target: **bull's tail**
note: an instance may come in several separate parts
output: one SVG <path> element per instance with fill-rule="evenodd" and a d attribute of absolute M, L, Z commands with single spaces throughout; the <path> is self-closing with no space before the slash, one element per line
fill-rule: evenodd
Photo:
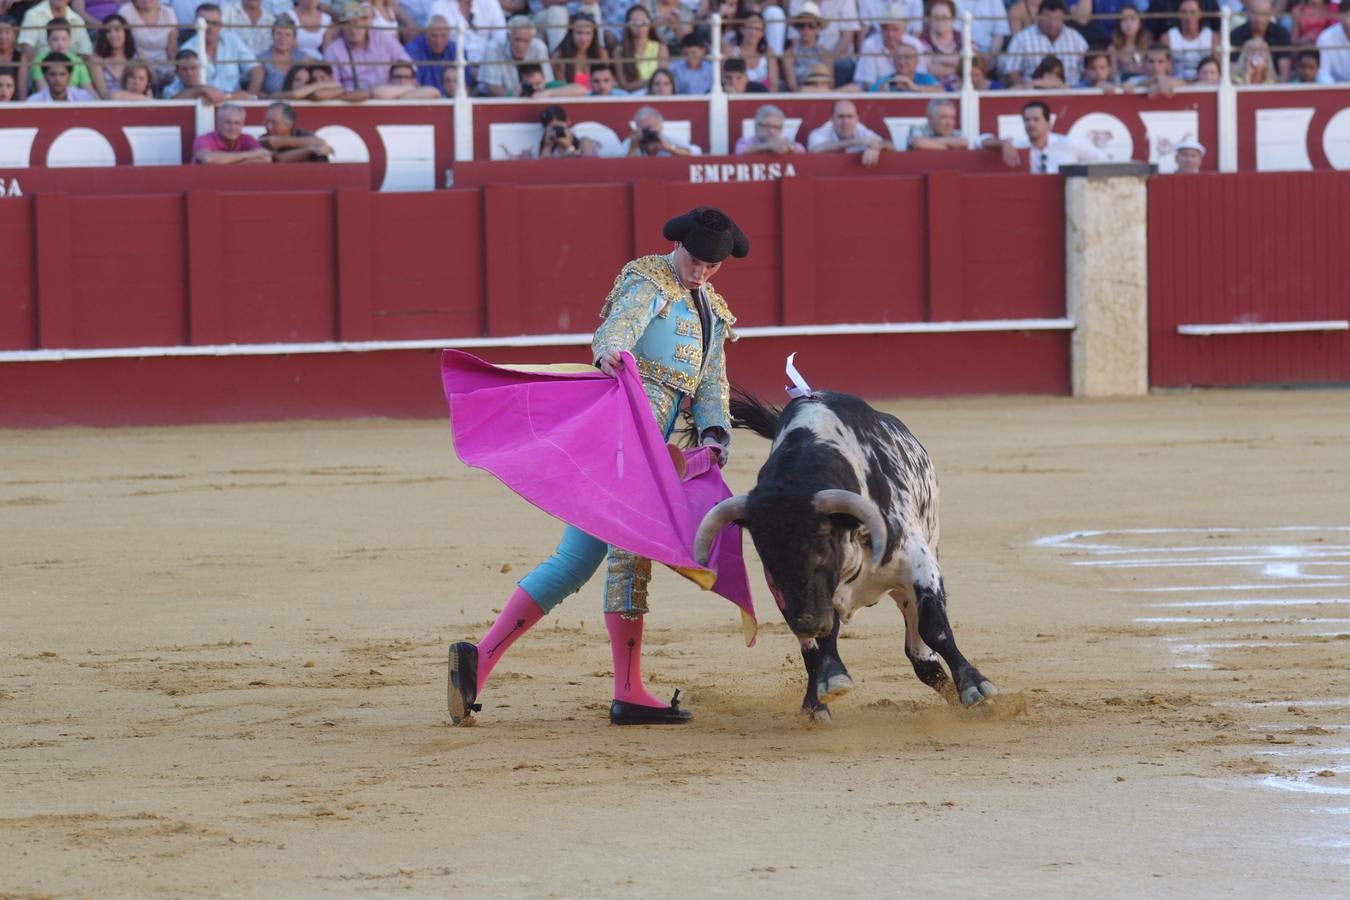
<path fill-rule="evenodd" d="M 766 403 L 739 387 L 732 385 L 730 392 L 730 415 L 733 428 L 743 428 L 752 431 L 762 437 L 772 440 L 776 433 L 782 409 Z M 700 436 L 692 414 L 692 408 L 683 411 L 683 424 L 679 432 L 684 447 L 698 447 Z"/>
<path fill-rule="evenodd" d="M 731 390 L 730 405 L 731 420 L 733 427 L 747 429 L 766 439 L 772 440 L 776 435 L 783 408 L 765 402 L 741 388 L 733 386 Z"/>

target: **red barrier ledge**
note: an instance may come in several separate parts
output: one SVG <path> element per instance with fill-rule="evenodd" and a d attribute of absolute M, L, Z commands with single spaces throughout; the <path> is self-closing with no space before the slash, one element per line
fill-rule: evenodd
<path fill-rule="evenodd" d="M 672 157 L 650 158 L 614 158 L 465 162 L 454 164 L 455 188 L 467 188 L 494 185 L 564 184 L 656 181 L 713 184 L 773 181 L 797 177 L 827 177 L 919 175 L 932 172 L 948 172 L 1005 174 L 1010 172 L 997 150 L 883 153 L 876 167 L 864 168 L 860 154 L 818 154 Z"/>
<path fill-rule="evenodd" d="M 347 189 L 369 190 L 371 182 L 370 165 L 359 164 L 260 165 L 209 166 L 205 165 L 0 169 L 0 181 L 9 197 L 61 194 L 106 195 L 180 194 L 195 191 L 216 191 L 225 192 L 316 191 Z"/>

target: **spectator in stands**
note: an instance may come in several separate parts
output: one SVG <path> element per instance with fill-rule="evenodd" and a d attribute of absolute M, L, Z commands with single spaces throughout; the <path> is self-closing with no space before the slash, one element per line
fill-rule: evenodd
<path fill-rule="evenodd" d="M 612 64 L 605 63 L 593 67 L 591 71 L 591 86 L 590 95 L 603 97 L 614 96 L 624 96 L 628 93 L 618 86 L 617 75 Z"/>
<path fill-rule="evenodd" d="M 91 38 L 97 37 L 95 23 L 102 23 L 109 15 L 116 14 L 123 0 L 72 0 L 71 5 L 90 27 Z M 24 8 L 34 5 L 33 0 L 18 0 L 9 8 Z"/>
<path fill-rule="evenodd" d="M 1002 0 L 956 0 L 957 15 L 955 25 L 957 32 L 961 31 L 964 13 L 969 12 L 973 15 L 972 32 L 972 40 L 975 51 L 991 60 L 996 59 L 1011 34 L 1006 7 Z"/>
<path fill-rule="evenodd" d="M 92 80 L 88 68 L 71 53 L 72 38 L 70 26 L 60 17 L 49 20 L 46 27 L 47 33 L 46 47 L 37 53 L 29 77 L 34 85 L 41 84 L 44 77 L 42 69 L 42 61 L 54 52 L 72 60 L 70 70 L 69 87 L 83 90 L 92 93 Z"/>
<path fill-rule="evenodd" d="M 222 6 L 222 20 L 226 32 L 232 34 L 258 58 L 268 50 L 272 42 L 271 28 L 277 19 L 264 5 L 264 0 L 231 0 Z"/>
<path fill-rule="evenodd" d="M 0 72 L 8 72 L 14 80 L 16 87 L 14 98 L 20 102 L 26 100 L 28 89 L 28 79 L 20 76 L 25 68 L 25 57 L 17 42 L 18 33 L 17 22 L 11 15 L 0 15 Z"/>
<path fill-rule="evenodd" d="M 1296 44 L 1317 43 L 1324 31 L 1336 27 L 1338 14 L 1336 5 L 1326 0 L 1303 0 L 1292 5 L 1291 14 L 1293 38 Z"/>
<path fill-rule="evenodd" d="M 1319 51 L 1315 49 L 1306 49 L 1298 52 L 1295 58 L 1290 80 L 1294 83 L 1316 83 L 1321 61 Z"/>
<path fill-rule="evenodd" d="M 590 67 L 601 62 L 608 62 L 609 54 L 600 43 L 595 19 L 588 14 L 579 13 L 572 17 L 568 31 L 552 55 L 554 76 L 565 83 L 577 84 L 589 90 L 590 86 Z"/>
<path fill-rule="evenodd" d="M 728 59 L 723 62 L 722 69 L 722 87 L 724 92 L 730 94 L 743 94 L 753 92 L 765 92 L 763 86 L 750 81 L 747 74 L 744 60 L 738 59 Z"/>
<path fill-rule="evenodd" d="M 961 52 L 961 38 L 955 27 L 956 8 L 954 0 L 929 0 L 927 25 L 920 37 L 925 53 L 925 71 L 949 89 L 957 88 L 955 81 Z"/>
<path fill-rule="evenodd" d="M 1144 26 L 1140 13 L 1132 3 L 1128 3 L 1121 9 L 1120 18 L 1111 41 L 1110 50 L 1114 60 L 1114 67 L 1120 79 L 1124 80 L 1145 74 L 1144 55 L 1152 43 L 1152 33 Z"/>
<path fill-rule="evenodd" d="M 797 34 L 785 49 L 780 67 L 784 88 L 789 91 L 799 90 L 811 68 L 817 65 L 825 65 L 831 73 L 834 68 L 834 54 L 820 43 L 819 38 L 824 26 L 819 7 L 813 0 L 804 0 L 793 22 Z"/>
<path fill-rule="evenodd" d="M 618 84 L 623 90 L 631 92 L 640 90 L 647 82 L 657 68 L 669 65 L 669 50 L 653 33 L 651 13 L 640 4 L 629 8 L 625 15 L 622 37 L 611 51 L 617 65 Z M 692 36 L 692 32 L 681 39 L 682 43 Z M 709 79 L 711 78 L 711 63 L 709 63 Z M 703 45 L 706 51 L 706 38 Z"/>
<path fill-rule="evenodd" d="M 1317 45 L 1320 55 L 1320 66 L 1317 80 L 1322 83 L 1338 83 L 1350 81 L 1350 49 L 1346 49 L 1350 44 L 1350 0 L 1343 0 L 1340 22 L 1322 31 L 1317 39 Z"/>
<path fill-rule="evenodd" d="M 17 87 L 17 82 L 15 74 L 15 69 L 7 67 L 0 68 L 0 103 L 8 103 L 16 101 Z"/>
<path fill-rule="evenodd" d="M 493 97 L 516 96 L 520 94 L 519 65 L 530 62 L 539 64 L 547 81 L 552 81 L 553 73 L 549 61 L 548 49 L 544 42 L 535 36 L 534 22 L 526 16 L 516 15 L 509 20 L 507 36 L 489 47 L 486 60 L 480 71 L 479 84 L 486 94 Z"/>
<path fill-rule="evenodd" d="M 568 96 L 586 96 L 587 90 L 579 85 L 547 80 L 540 65 L 536 63 L 527 63 L 518 67 L 518 75 L 520 82 L 519 97 L 524 98 L 541 99 L 549 97 Z M 592 69 L 592 75 L 596 73 L 597 69 Z"/>
<path fill-rule="evenodd" d="M 280 92 L 273 97 L 319 102 L 344 99 L 346 92 L 342 85 L 333 77 L 330 64 L 323 62 L 297 64 L 287 74 Z"/>
<path fill-rule="evenodd" d="M 653 107 L 645 106 L 638 109 L 634 116 L 634 129 L 621 145 L 621 154 L 628 157 L 644 156 L 649 157 L 664 157 L 697 155 L 697 148 L 674 140 L 664 133 L 664 117 Z"/>
<path fill-rule="evenodd" d="M 440 71 L 441 79 L 440 90 L 444 97 L 452 99 L 456 97 L 459 84 L 459 70 L 456 65 L 452 64 L 446 66 Z"/>
<path fill-rule="evenodd" d="M 1240 48 L 1253 38 L 1260 38 L 1273 50 L 1274 68 L 1280 81 L 1288 80 L 1292 64 L 1291 54 L 1288 49 L 1293 46 L 1293 40 L 1288 30 L 1273 20 L 1273 6 L 1270 0 L 1244 0 L 1248 18 L 1245 23 L 1233 29 L 1230 35 L 1231 47 Z"/>
<path fill-rule="evenodd" d="M 806 153 L 806 149 L 801 143 L 784 137 L 785 115 L 779 107 L 766 104 L 756 110 L 752 135 L 741 137 L 734 146 L 735 155 L 766 154 L 782 155 Z"/>
<path fill-rule="evenodd" d="M 858 0 L 818 0 L 821 17 L 825 25 L 819 37 L 820 44 L 828 50 L 836 60 L 851 59 L 863 43 L 864 24 L 860 21 Z M 881 18 L 888 21 L 905 23 L 905 8 L 895 1 L 884 5 Z M 850 71 L 846 77 L 839 79 L 842 83 L 853 79 Z M 884 54 L 889 57 L 889 50 Z"/>
<path fill-rule="evenodd" d="M 233 33 L 224 32 L 222 12 L 216 3 L 203 3 L 197 7 L 197 18 L 206 22 L 204 48 L 200 34 L 183 43 L 183 49 L 192 50 L 205 66 L 204 82 L 231 96 L 242 89 L 254 98 L 260 93 L 264 75 L 263 67 L 258 64 L 256 57 Z"/>
<path fill-rule="evenodd" d="M 274 156 L 258 140 L 243 132 L 245 113 L 244 108 L 232 103 L 225 103 L 215 110 L 215 130 L 195 138 L 192 149 L 193 163 L 212 165 L 247 164 L 271 164 Z"/>
<path fill-rule="evenodd" d="M 759 12 L 748 12 L 745 19 L 737 23 L 724 39 L 724 54 L 729 58 L 738 58 L 744 61 L 748 82 L 761 84 L 769 91 L 776 90 L 779 74 L 778 59 L 772 54 L 765 36 L 765 19 Z"/>
<path fill-rule="evenodd" d="M 863 40 L 862 49 L 852 76 L 853 89 L 867 91 L 890 78 L 896 71 L 894 63 L 896 52 L 902 46 L 910 46 L 917 54 L 923 52 L 923 44 L 915 37 L 908 34 L 902 8 L 899 3 L 891 3 L 885 8 L 884 17 L 879 24 L 879 33 Z"/>
<path fill-rule="evenodd" d="M 706 94 L 711 91 L 713 75 L 713 63 L 707 59 L 708 46 L 707 37 L 699 30 L 685 36 L 681 41 L 681 59 L 674 61 L 670 67 L 675 80 L 676 89 L 679 94 Z"/>
<path fill-rule="evenodd" d="M 599 146 L 594 140 L 578 136 L 571 128 L 566 111 L 560 106 L 550 105 L 541 112 L 540 119 L 542 130 L 540 140 L 533 154 L 533 158 L 542 159 L 596 157 L 600 155 Z"/>
<path fill-rule="evenodd" d="M 457 34 L 461 23 L 465 26 L 465 58 L 467 62 L 475 65 L 483 63 L 487 58 L 490 47 L 505 36 L 507 23 L 503 5 L 495 0 L 436 0 L 429 9 L 430 16 L 439 16 L 445 19 L 450 27 L 452 35 Z M 522 5 L 521 10 L 528 9 L 528 5 Z"/>
<path fill-rule="evenodd" d="M 73 54 L 82 58 L 92 55 L 93 49 L 85 20 L 74 10 L 70 8 L 68 0 L 44 0 L 26 11 L 22 20 L 22 28 L 18 40 L 19 47 L 29 49 L 30 58 L 46 48 L 47 24 L 54 18 L 64 19 L 71 27 Z"/>
<path fill-rule="evenodd" d="M 1066 87 L 1064 63 L 1054 54 L 1044 57 L 1033 72 L 1029 83 L 1031 87 L 1038 89 L 1062 89 Z"/>
<path fill-rule="evenodd" d="M 120 85 L 107 99 L 123 102 L 135 102 L 152 101 L 156 99 L 153 91 L 154 81 L 154 73 L 149 64 L 141 60 L 132 60 L 124 68 Z"/>
<path fill-rule="evenodd" d="M 1064 79 L 1067 83 L 1077 83 L 1081 78 L 1082 59 L 1088 48 L 1087 42 L 1077 31 L 1065 27 L 1066 8 L 1063 0 L 1041 0 L 1035 25 L 1026 28 L 1014 36 L 1000 62 L 1006 80 L 1013 87 L 1033 79 L 1033 72 L 1046 55 L 1055 55 L 1062 61 L 1065 70 Z"/>
<path fill-rule="evenodd" d="M 88 59 L 93 91 L 102 99 L 112 99 L 113 94 L 123 89 L 123 79 L 128 63 L 137 57 L 135 38 L 124 17 L 114 13 L 104 19 L 94 41 L 94 55 Z"/>
<path fill-rule="evenodd" d="M 970 142 L 957 128 L 957 107 L 951 99 L 937 98 L 929 101 L 926 111 L 928 120 L 920 125 L 910 126 L 904 149 L 911 150 L 942 151 L 949 150 L 970 149 Z"/>
<path fill-rule="evenodd" d="M 1075 87 L 1083 89 L 1100 90 L 1105 93 L 1115 93 L 1118 89 L 1116 82 L 1115 74 L 1112 69 L 1112 59 L 1110 54 L 1104 51 L 1097 51 L 1086 54 L 1083 69 L 1084 73 L 1083 78 Z"/>
<path fill-rule="evenodd" d="M 653 73 L 646 86 L 646 96 L 673 96 L 677 94 L 675 76 L 671 70 L 663 67 L 658 69 Z"/>
<path fill-rule="evenodd" d="M 93 102 L 98 99 L 95 95 L 81 88 L 71 86 L 72 66 L 72 59 L 64 53 L 48 52 L 42 63 L 42 67 L 45 87 L 27 98 L 27 103 L 78 102 Z"/>
<path fill-rule="evenodd" d="M 360 0 L 370 7 L 372 31 L 383 31 L 401 46 L 416 33 L 417 27 L 407 12 L 403 10 L 397 0 Z"/>
<path fill-rule="evenodd" d="M 804 78 L 799 84 L 799 91 L 806 93 L 821 93 L 834 91 L 835 87 L 833 66 L 821 63 L 810 66 Z"/>
<path fill-rule="evenodd" d="M 988 60 L 981 54 L 974 54 L 971 63 L 971 78 L 972 86 L 978 91 L 1001 90 L 1006 86 L 999 80 L 991 79 L 990 75 L 996 70 L 996 64 Z M 964 77 L 964 57 L 962 63 L 961 77 Z"/>
<path fill-rule="evenodd" d="M 943 88 L 938 79 L 925 72 L 918 71 L 920 60 L 919 52 L 908 43 L 901 43 L 893 55 L 894 72 L 881 78 L 868 89 L 873 92 L 886 91 L 915 92 L 941 92 Z"/>
<path fill-rule="evenodd" d="M 1188 138 L 1177 143 L 1174 148 L 1176 167 L 1175 174 L 1199 174 L 1206 150 L 1199 142 Z"/>
<path fill-rule="evenodd" d="M 1237 64 L 1231 76 L 1234 84 L 1272 84 L 1276 82 L 1269 46 L 1261 38 L 1252 38 L 1242 45 Z"/>
<path fill-rule="evenodd" d="M 679 46 L 683 37 L 695 30 L 691 9 L 680 0 L 652 0 L 652 16 L 657 39 L 668 47 Z"/>
<path fill-rule="evenodd" d="M 1174 95 L 1175 88 L 1183 82 L 1172 76 L 1173 67 L 1172 54 L 1169 48 L 1163 45 L 1156 45 L 1145 53 L 1145 74 L 1128 80 L 1125 85 L 1128 92 L 1145 92 L 1151 97 L 1169 97 Z"/>
<path fill-rule="evenodd" d="M 334 151 L 324 140 L 313 133 L 297 126 L 296 110 L 289 103 L 276 102 L 268 106 L 264 114 L 265 135 L 259 139 L 260 146 L 271 153 L 273 163 L 328 162 Z"/>
<path fill-rule="evenodd" d="M 1197 67 L 1196 85 L 1218 85 L 1221 79 L 1221 68 L 1219 60 L 1212 55 L 1202 60 Z"/>
<path fill-rule="evenodd" d="M 167 99 L 203 99 L 209 104 L 219 104 L 231 99 L 248 99 L 248 93 L 239 90 L 227 92 L 204 82 L 201 73 L 201 62 L 195 51 L 186 47 L 178 51 L 175 61 L 176 77 L 162 90 L 162 98 Z"/>
<path fill-rule="evenodd" d="M 167 78 L 169 71 L 168 63 L 175 58 L 179 46 L 178 31 L 179 19 L 173 6 L 161 4 L 160 0 L 134 0 L 122 4 L 117 11 L 133 31 L 136 46 L 140 55 L 156 64 L 162 78 Z"/>
<path fill-rule="evenodd" d="M 882 150 L 895 150 L 894 146 L 861 123 L 854 102 L 847 100 L 840 100 L 834 104 L 831 119 L 812 131 L 808 137 L 807 146 L 811 153 L 845 152 L 861 154 L 861 163 L 869 168 L 878 164 Z"/>
<path fill-rule="evenodd" d="M 271 29 L 271 43 L 258 58 L 264 73 L 261 89 L 263 95 L 270 96 L 281 91 L 287 73 L 296 64 L 311 58 L 296 46 L 296 24 L 289 14 L 284 13 L 274 19 Z"/>
<path fill-rule="evenodd" d="M 335 75 L 347 91 L 372 91 L 380 85 L 387 84 L 390 64 L 396 61 L 409 62 L 410 58 L 396 37 L 394 30 L 372 28 L 372 11 L 366 6 L 350 0 L 342 5 L 339 15 L 340 35 L 324 49 L 323 58 L 331 64 Z"/>
<path fill-rule="evenodd" d="M 320 58 L 327 44 L 336 38 L 336 29 L 329 13 L 320 7 L 320 0 L 296 0 L 294 8 L 290 13 L 297 23 L 296 46 L 303 52 Z"/>
<path fill-rule="evenodd" d="M 1030 172 L 1056 174 L 1061 165 L 1101 161 L 1106 158 L 1100 149 L 1083 141 L 1052 132 L 1050 107 L 1042 101 L 1032 101 L 1024 106 L 1022 114 L 1026 137 L 1014 139 L 1011 143 L 1012 148 L 1018 150 L 1029 150 Z"/>
<path fill-rule="evenodd" d="M 451 27 L 446 17 L 440 14 L 434 14 L 429 19 L 425 31 L 415 37 L 404 46 L 408 55 L 417 65 L 417 80 L 420 85 L 441 89 L 443 83 L 443 69 L 454 64 L 458 50 L 452 39 Z"/>
<path fill-rule="evenodd" d="M 1199 61 L 1206 56 L 1212 55 L 1219 49 L 1220 36 L 1201 21 L 1200 0 L 1181 0 L 1178 7 L 1178 25 L 1168 30 L 1160 42 L 1171 50 L 1175 75 L 1185 81 L 1193 81 Z"/>
<path fill-rule="evenodd" d="M 387 100 L 411 100 L 440 99 L 442 95 L 440 88 L 423 85 L 417 81 L 416 70 L 412 62 L 401 61 L 390 64 L 386 82 L 371 89 L 370 95 L 376 99 Z"/>

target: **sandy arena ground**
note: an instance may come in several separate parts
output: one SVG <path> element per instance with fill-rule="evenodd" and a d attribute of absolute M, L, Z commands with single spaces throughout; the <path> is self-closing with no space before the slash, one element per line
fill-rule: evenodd
<path fill-rule="evenodd" d="M 914 678 L 901 652 L 902 620 L 891 604 L 860 613 L 840 645 L 859 687 L 834 707 L 834 726 L 811 729 L 796 715 L 803 679 L 798 655 L 750 559 L 764 627 L 758 648 L 743 648 L 733 607 L 663 570 L 656 574 L 646 662 L 655 690 L 682 689 L 697 718 L 692 727 L 615 729 L 606 723 L 611 664 L 598 607 L 598 579 L 517 646 L 487 689 L 478 728 L 449 728 L 444 699 L 446 642 L 479 635 L 525 569 L 553 547 L 559 526 L 451 455 L 445 423 L 380 421 L 144 430 L 0 432 L 0 896 L 103 895 L 939 896 L 1347 897 L 1350 884 L 1350 392 L 1330 390 L 1170 394 L 1108 403 L 1032 397 L 889 403 L 928 445 L 943 476 L 943 562 L 960 646 L 1003 691 L 998 703 L 975 713 L 951 710 Z M 767 445 L 739 434 L 729 483 L 748 489 Z"/>

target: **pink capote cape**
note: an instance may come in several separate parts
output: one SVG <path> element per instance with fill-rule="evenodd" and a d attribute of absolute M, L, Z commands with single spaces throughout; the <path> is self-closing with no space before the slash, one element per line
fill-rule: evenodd
<path fill-rule="evenodd" d="M 449 409 L 455 450 L 466 465 L 486 470 L 533 505 L 603 541 L 670 566 L 703 588 L 724 596 L 740 608 L 747 646 L 754 645 L 757 626 L 741 549 L 741 529 L 734 525 L 723 530 L 712 547 L 711 568 L 699 566 L 693 557 L 693 543 L 699 523 L 708 510 L 731 494 L 707 448 L 684 451 L 686 470 L 681 479 L 653 415 L 633 358 L 627 353 L 617 379 L 585 365 L 497 367 L 463 351 L 445 350 L 442 357 L 442 378 Z"/>

